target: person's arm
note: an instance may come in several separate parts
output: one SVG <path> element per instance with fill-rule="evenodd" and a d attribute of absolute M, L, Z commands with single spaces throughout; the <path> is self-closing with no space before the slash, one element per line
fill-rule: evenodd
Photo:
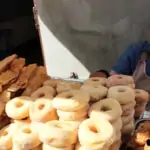
<path fill-rule="evenodd" d="M 136 53 L 138 53 L 139 52 L 140 46 L 139 44 L 135 45 L 132 45 L 127 48 L 127 50 L 125 50 L 125 52 L 121 55 L 119 59 L 113 67 L 110 73 L 110 75 L 118 74 L 131 75 L 132 75 L 134 70 L 133 69 L 133 64 L 134 66 L 136 59 L 135 61 Z"/>

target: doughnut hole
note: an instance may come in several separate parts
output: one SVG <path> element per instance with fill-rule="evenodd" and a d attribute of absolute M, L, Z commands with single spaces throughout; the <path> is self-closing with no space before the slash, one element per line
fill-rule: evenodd
<path fill-rule="evenodd" d="M 118 79 L 122 79 L 123 77 L 122 76 L 118 76 Z"/>
<path fill-rule="evenodd" d="M 71 93 L 67 95 L 66 98 L 70 99 L 71 97 L 72 99 L 73 95 Z"/>
<path fill-rule="evenodd" d="M 25 128 L 21 131 L 23 131 L 23 133 L 27 134 L 31 134 L 32 132 L 30 128 Z"/>
<path fill-rule="evenodd" d="M 45 106 L 44 104 L 40 104 L 38 107 L 39 110 L 43 110 Z"/>
<path fill-rule="evenodd" d="M 110 110 L 111 109 L 106 106 L 104 106 L 101 108 L 102 109 L 100 110 L 105 112 Z"/>
<path fill-rule="evenodd" d="M 39 98 L 41 98 L 45 96 L 45 94 L 44 93 L 40 93 L 39 96 Z"/>
<path fill-rule="evenodd" d="M 117 92 L 123 93 L 121 92 L 125 92 L 125 89 L 121 88 L 117 90 L 119 91 Z"/>
<path fill-rule="evenodd" d="M 90 131 L 95 132 L 93 133 L 98 133 L 98 131 L 96 127 L 92 125 L 90 126 L 89 127 Z"/>
<path fill-rule="evenodd" d="M 15 106 L 18 108 L 22 107 L 24 104 L 22 101 L 19 101 L 15 103 Z"/>

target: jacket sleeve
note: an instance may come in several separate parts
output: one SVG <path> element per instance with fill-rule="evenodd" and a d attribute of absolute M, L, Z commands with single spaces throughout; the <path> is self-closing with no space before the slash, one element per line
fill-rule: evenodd
<path fill-rule="evenodd" d="M 134 71 L 132 66 L 136 65 L 135 64 L 135 58 L 136 60 L 135 55 L 136 57 L 135 53 L 137 53 L 139 48 L 139 47 L 138 43 L 137 45 L 132 45 L 128 47 L 125 51 L 120 57 L 116 63 L 113 67 L 110 73 L 110 75 L 118 74 L 131 75 L 133 74 L 133 70 Z"/>

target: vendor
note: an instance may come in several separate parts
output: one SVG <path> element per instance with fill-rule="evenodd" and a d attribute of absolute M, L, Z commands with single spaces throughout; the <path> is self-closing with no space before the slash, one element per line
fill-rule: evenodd
<path fill-rule="evenodd" d="M 89 78 L 94 77 L 101 77 L 108 78 L 109 76 L 109 72 L 105 70 L 99 70 L 90 74 Z"/>
<path fill-rule="evenodd" d="M 121 56 L 117 62 L 114 66 L 111 72 L 110 73 L 111 75 L 116 74 L 132 75 L 134 79 L 136 87 L 137 88 L 145 90 L 149 92 L 150 92 L 150 42 L 148 41 L 143 41 L 145 42 L 138 43 L 130 46 Z"/>

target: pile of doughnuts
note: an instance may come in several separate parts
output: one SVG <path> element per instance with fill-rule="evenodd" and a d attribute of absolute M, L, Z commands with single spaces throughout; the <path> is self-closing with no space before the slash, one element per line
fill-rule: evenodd
<path fill-rule="evenodd" d="M 140 89 L 135 89 L 135 99 L 136 103 L 135 110 L 135 118 L 139 118 L 144 111 L 145 111 L 147 103 L 149 99 L 149 95 L 148 92 L 145 91 Z"/>
<path fill-rule="evenodd" d="M 145 121 L 140 123 L 139 123 L 136 129 L 130 139 L 128 145 L 128 147 L 133 149 L 134 150 L 141 150 L 139 149 L 144 150 L 149 150 L 150 146 L 150 139 L 149 141 L 150 137 L 150 121 Z"/>
<path fill-rule="evenodd" d="M 115 134 L 115 137 L 111 138 L 113 139 L 113 144 L 112 142 L 110 146 L 109 144 L 109 150 L 119 150 L 121 143 L 121 136 L 122 122 L 121 118 L 122 114 L 122 110 L 120 104 L 115 99 L 111 98 L 108 98 L 104 99 L 95 103 L 92 105 L 91 106 L 89 110 L 89 116 L 93 122 L 96 120 L 98 120 L 102 118 L 108 121 L 111 125 L 112 126 L 113 126 Z"/>
<path fill-rule="evenodd" d="M 135 100 L 135 94 L 133 89 L 128 86 L 123 86 L 119 85 L 121 86 L 114 86 L 110 88 L 109 88 L 107 97 L 116 99 L 120 104 L 122 108 L 123 114 L 122 112 L 122 117 L 121 117 L 123 125 L 122 128 L 122 132 L 123 134 L 127 134 L 131 132 L 133 130 L 134 126 L 134 107 L 136 103 Z"/>

